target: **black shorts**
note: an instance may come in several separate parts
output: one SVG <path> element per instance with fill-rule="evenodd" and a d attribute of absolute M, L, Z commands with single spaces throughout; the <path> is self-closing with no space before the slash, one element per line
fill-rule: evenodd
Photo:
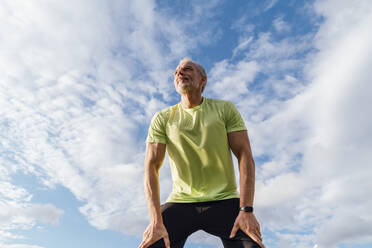
<path fill-rule="evenodd" d="M 212 235 L 217 236 L 220 238 L 225 248 L 259 248 L 258 244 L 254 242 L 251 238 L 239 229 L 234 238 L 229 238 L 236 218 L 239 213 L 239 198 L 231 199 L 207 202 L 187 203 L 166 203 L 161 206 L 163 221 L 168 233 L 170 240 L 171 248 L 182 248 L 184 245 L 188 236 L 197 231 L 202 230 Z M 161 239 L 149 247 L 153 248 L 164 248 L 165 246 L 163 239 Z"/>

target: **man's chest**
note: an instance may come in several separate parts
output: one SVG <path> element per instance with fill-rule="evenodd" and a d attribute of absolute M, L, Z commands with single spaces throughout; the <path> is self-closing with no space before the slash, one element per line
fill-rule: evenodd
<path fill-rule="evenodd" d="M 183 111 L 185 112 L 178 112 L 174 113 L 169 120 L 167 124 L 166 130 L 166 134 L 168 139 L 172 143 L 182 143 L 190 141 L 194 143 L 201 144 L 211 143 L 211 141 L 216 140 L 212 137 L 219 135 L 226 135 L 226 128 L 224 120 L 222 116 L 216 111 L 212 111 L 206 112 L 202 111 L 190 112 Z"/>

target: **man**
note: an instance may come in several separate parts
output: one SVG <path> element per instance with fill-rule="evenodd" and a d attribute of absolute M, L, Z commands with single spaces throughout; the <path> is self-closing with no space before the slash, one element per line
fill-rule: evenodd
<path fill-rule="evenodd" d="M 183 247 L 188 236 L 196 231 L 201 230 L 219 237 L 226 248 L 250 247 L 263 247 L 259 225 L 253 213 L 255 170 L 249 140 L 244 122 L 232 102 L 201 97 L 207 82 L 207 76 L 203 67 L 187 58 L 181 60 L 174 74 L 174 84 L 177 91 L 181 96 L 181 102 L 156 113 L 151 122 L 147 139 L 144 186 L 151 220 L 149 225 L 144 233 L 140 248 L 170 247 L 175 248 Z M 173 187 L 172 192 L 165 204 L 160 205 L 160 194 L 158 172 L 164 159 L 166 148 L 168 152 L 173 181 Z M 230 149 L 238 159 L 240 178 L 240 199 L 236 186 L 234 170 Z"/>

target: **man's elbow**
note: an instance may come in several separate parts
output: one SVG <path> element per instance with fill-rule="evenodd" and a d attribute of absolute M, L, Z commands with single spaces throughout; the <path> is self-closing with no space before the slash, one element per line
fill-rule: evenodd
<path fill-rule="evenodd" d="M 156 173 L 156 175 L 159 171 L 162 163 L 162 161 L 158 159 L 148 159 L 150 160 L 146 161 L 145 168 L 145 170 L 151 173 Z"/>
<path fill-rule="evenodd" d="M 247 149 L 243 146 L 236 148 L 233 150 L 234 155 L 236 156 L 238 160 L 249 157 L 249 150 Z"/>

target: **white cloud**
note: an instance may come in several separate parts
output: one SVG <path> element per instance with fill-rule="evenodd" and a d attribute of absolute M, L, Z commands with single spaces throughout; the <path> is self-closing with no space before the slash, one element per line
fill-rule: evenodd
<path fill-rule="evenodd" d="M 235 21 L 232 25 L 231 28 L 238 31 L 239 32 L 243 35 L 252 35 L 252 33 L 255 29 L 255 28 L 254 24 L 249 22 L 248 20 L 248 16 L 250 15 L 243 15 Z M 247 38 L 243 36 L 243 39 Z"/>
<path fill-rule="evenodd" d="M 32 195 L 25 189 L 21 187 L 15 186 L 8 182 L 0 182 L 0 240 L 20 239 L 24 238 L 21 235 L 13 234 L 12 230 L 22 229 L 26 230 L 31 228 L 38 224 L 47 224 L 58 225 L 60 216 L 63 214 L 63 211 L 50 204 L 37 204 L 31 203 Z"/>
<path fill-rule="evenodd" d="M 2 244 L 0 242 L 1 247 L 4 248 L 43 248 L 45 247 L 35 245 L 21 244 L 10 244 L 12 245 Z"/>
<path fill-rule="evenodd" d="M 3 239 L 19 239 L 11 230 L 30 228 L 38 223 L 57 224 L 63 211 L 49 204 L 43 205 L 31 202 L 32 196 L 26 189 L 12 184 L 11 175 L 20 171 L 36 175 L 40 182 L 51 188 L 57 184 L 65 186 L 84 204 L 80 210 L 97 229 L 110 229 L 140 236 L 148 221 L 142 186 L 144 149 L 143 139 L 138 136 L 147 126 L 153 112 L 165 106 L 172 97 L 173 86 L 169 77 L 175 59 L 206 41 L 208 31 L 198 36 L 192 32 L 193 18 L 183 20 L 156 10 L 154 1 L 113 1 L 110 6 L 102 2 L 80 1 L 71 6 L 60 3 L 24 3 L 9 1 L 0 10 L 1 19 L 0 30 L 7 34 L 5 39 L 0 39 L 0 69 L 3 73 L 0 77 L 0 147 L 2 154 L 0 161 L 1 194 L 0 235 Z M 369 109 L 372 76 L 370 71 L 371 37 L 369 30 L 371 23 L 371 5 L 369 1 L 361 1 L 357 4 L 346 1 L 324 1 L 315 3 L 315 10 L 326 18 L 313 41 L 311 35 L 275 40 L 270 33 L 262 33 L 254 40 L 242 40 L 234 51 L 244 56 L 241 61 L 233 62 L 226 60 L 216 63 L 210 74 L 206 93 L 216 97 L 234 100 L 246 120 L 255 156 L 267 156 L 268 160 L 257 171 L 256 213 L 265 228 L 275 233 L 280 240 L 277 245 L 288 247 L 337 247 L 341 242 L 353 244 L 371 242 L 368 226 L 372 226 L 370 192 L 372 186 L 368 177 L 371 149 L 371 113 Z M 161 169 L 162 200 L 166 198 L 171 182 L 169 169 Z M 190 240 L 217 244 L 216 240 L 200 233 Z M 204 12 L 216 4 L 194 8 L 196 20 L 202 19 Z M 298 57 L 298 53 L 307 53 L 313 44 L 319 50 L 308 58 Z M 243 38 L 255 28 L 242 20 L 239 27 L 245 30 Z M 345 234 L 341 227 L 346 223 L 350 223 L 349 233 Z M 357 233 L 352 232 L 358 226 L 367 227 Z M 277 1 L 270 1 L 268 6 L 272 7 Z"/>
<path fill-rule="evenodd" d="M 264 11 L 267 11 L 275 6 L 278 1 L 279 0 L 268 0 L 266 3 L 266 8 L 265 6 Z"/>
<path fill-rule="evenodd" d="M 283 204 L 290 199 L 296 198 L 298 196 L 303 193 L 304 189 L 307 188 L 307 181 L 304 181 L 295 173 L 288 172 L 283 174 L 274 176 L 269 179 L 262 185 L 263 181 L 258 181 L 257 186 L 258 190 L 257 191 L 257 204 L 262 207 L 271 206 L 277 206 Z M 294 184 L 297 187 L 293 187 Z M 275 195 L 275 197 L 272 196 Z"/>
<path fill-rule="evenodd" d="M 367 1 L 362 1 L 358 4 L 348 2 L 330 1 L 320 1 L 315 3 L 315 11 L 325 17 L 313 41 L 311 35 L 302 37 L 288 38 L 278 41 L 274 40 L 269 33 L 261 34 L 239 53 L 245 53 L 244 62 L 257 63 L 259 70 L 253 74 L 258 75 L 243 91 L 245 95 L 234 93 L 235 98 L 228 97 L 227 89 L 229 85 L 236 82 L 227 76 L 242 73 L 238 68 L 233 68 L 227 60 L 216 64 L 210 74 L 219 76 L 218 81 L 223 82 L 226 90 L 222 93 L 214 92 L 218 98 L 233 99 L 245 117 L 252 143 L 252 148 L 255 156 L 266 156 L 268 160 L 259 165 L 257 171 L 257 190 L 256 195 L 257 215 L 265 228 L 275 232 L 279 241 L 269 240 L 268 245 L 283 247 L 338 247 L 342 244 L 369 244 L 372 238 L 369 226 L 372 226 L 371 201 L 372 184 L 367 175 L 371 174 L 370 166 L 372 113 L 369 107 L 372 91 L 370 82 L 372 77 L 370 68 L 372 51 L 370 46 L 372 39 L 369 28 L 372 24 L 372 4 Z M 308 53 L 312 45 L 318 49 L 307 57 L 296 57 L 299 52 Z M 268 75 L 259 83 L 255 82 L 260 75 Z M 228 74 L 216 73 L 232 67 Z M 293 75 L 299 72 L 300 78 Z"/>
<path fill-rule="evenodd" d="M 241 51 L 246 49 L 253 39 L 253 37 L 250 37 L 246 39 L 243 39 L 243 41 L 241 41 L 237 47 L 233 50 L 233 57 L 234 57 Z"/>
<path fill-rule="evenodd" d="M 211 9 L 218 5 L 218 1 L 200 6 L 195 5 L 189 19 L 181 19 L 157 10 L 155 1 L 113 1 L 109 3 L 82 0 L 69 5 L 59 2 L 27 2 L 7 1 L 1 3 L 0 14 L 1 20 L 0 29 L 7 39 L 0 39 L 0 71 L 0 110 L 1 152 L 0 177 L 8 180 L 8 187 L 2 190 L 0 201 L 3 209 L 1 235 L 8 238 L 22 238 L 13 234 L 12 230 L 31 228 L 37 223 L 57 224 L 62 211 L 49 204 L 44 205 L 28 202 L 13 206 L 3 200 L 8 198 L 13 202 L 20 198 L 32 197 L 23 188 L 12 184 L 11 177 L 17 173 L 36 175 L 38 181 L 52 190 L 57 185 L 62 185 L 71 191 L 84 205 L 79 209 L 93 226 L 99 229 L 119 230 L 123 233 L 140 236 L 148 222 L 148 217 L 143 190 L 144 133 L 154 112 L 164 107 L 172 99 L 173 85 L 170 78 L 173 62 L 199 45 L 208 43 L 206 37 L 211 30 L 208 26 L 202 34 L 195 33 L 195 21 L 206 22 L 205 12 L 213 16 Z M 161 180 L 163 200 L 170 189 L 170 174 L 163 172 L 166 177 Z M 6 190 L 13 187 L 12 192 Z"/>
<path fill-rule="evenodd" d="M 187 242 L 197 243 L 201 243 L 210 245 L 217 248 L 223 248 L 223 245 L 221 241 L 218 237 L 211 235 L 203 231 L 198 231 L 192 234 L 191 234 L 187 240 Z"/>
<path fill-rule="evenodd" d="M 0 182 L 0 193 L 4 199 L 20 200 L 24 199 L 27 201 L 29 201 L 30 200 L 32 196 L 23 188 L 17 187 L 9 183 L 10 182 L 2 181 L 4 182 Z"/>
<path fill-rule="evenodd" d="M 366 220 L 357 213 L 346 213 L 342 212 L 336 214 L 319 229 L 317 235 L 318 242 L 324 246 L 331 247 L 337 247 L 336 244 L 343 243 L 348 243 L 352 244 L 358 242 L 358 240 L 366 242 L 372 242 L 371 232 L 372 234 L 372 229 L 370 220 Z"/>
<path fill-rule="evenodd" d="M 282 16 L 279 17 L 275 19 L 274 18 L 273 25 L 276 31 L 280 33 L 289 31 L 290 29 L 290 28 L 289 24 L 284 21 Z"/>
<path fill-rule="evenodd" d="M 212 93 L 219 96 L 224 95 L 225 99 L 233 100 L 240 96 L 240 95 L 249 94 L 248 85 L 250 83 L 254 80 L 256 74 L 259 69 L 258 64 L 254 62 L 245 61 L 241 61 L 235 65 L 231 65 L 225 60 L 215 64 L 210 73 L 210 80 L 214 83 L 208 87 L 208 91 L 212 91 Z"/>
<path fill-rule="evenodd" d="M 372 206 L 369 193 L 372 189 L 372 182 L 364 175 L 371 174 L 370 166 L 371 142 L 370 136 L 372 120 L 370 117 L 372 112 L 368 110 L 371 88 L 369 83 L 372 77 L 368 64 L 372 62 L 370 57 L 372 37 L 368 31 L 372 23 L 371 4 L 366 1 L 362 2 L 357 6 L 347 2 L 341 4 L 330 1 L 316 4 L 317 11 L 325 15 L 327 21 L 320 29 L 317 41 L 317 46 L 322 49 L 314 63 L 309 73 L 313 78 L 314 85 L 309 91 L 313 112 L 311 124 L 313 128 L 312 136 L 305 152 L 304 172 L 313 172 L 317 178 L 316 183 L 322 183 L 321 203 L 325 207 L 332 208 L 331 218 L 320 225 L 316 233 L 319 244 L 329 247 L 337 247 L 341 242 L 354 244 L 371 242 L 372 238 L 368 226 L 372 226 L 372 217 L 369 210 Z M 357 233 L 350 231 L 346 233 L 343 230 L 357 226 L 363 226 L 368 228 Z M 330 7 L 337 6 L 336 10 Z M 364 189 L 361 193 L 360 189 Z"/>
<path fill-rule="evenodd" d="M 31 204 L 31 205 L 27 207 L 28 208 L 24 210 L 25 214 L 25 215 L 30 216 L 35 219 L 43 223 L 51 224 L 54 225 L 58 225 L 59 223 L 59 218 L 63 213 L 63 211 L 50 204 L 43 204 L 45 205 L 37 204 Z"/>

